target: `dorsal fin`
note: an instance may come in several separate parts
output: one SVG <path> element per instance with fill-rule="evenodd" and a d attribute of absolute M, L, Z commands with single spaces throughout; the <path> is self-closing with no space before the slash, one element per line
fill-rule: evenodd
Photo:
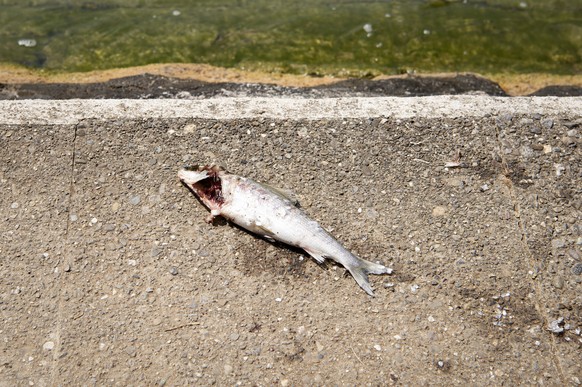
<path fill-rule="evenodd" d="M 266 189 L 274 193 L 283 199 L 288 200 L 293 205 L 297 207 L 300 207 L 300 203 L 296 196 L 292 191 L 275 187 L 272 186 L 266 183 L 257 183 L 261 185 Z"/>

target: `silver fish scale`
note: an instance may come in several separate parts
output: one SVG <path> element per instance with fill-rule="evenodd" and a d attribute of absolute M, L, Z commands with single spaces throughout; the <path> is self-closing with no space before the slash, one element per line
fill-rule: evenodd
<path fill-rule="evenodd" d="M 227 198 L 221 209 L 221 214 L 242 227 L 254 232 L 306 250 L 311 255 L 319 262 L 323 262 L 324 257 L 332 258 L 339 261 L 344 266 L 358 264 L 359 259 L 353 255 L 340 244 L 315 221 L 311 219 L 300 209 L 291 205 L 290 201 L 270 191 L 260 184 L 248 178 L 243 182 L 236 176 L 225 174 L 222 178 L 223 195 Z"/>

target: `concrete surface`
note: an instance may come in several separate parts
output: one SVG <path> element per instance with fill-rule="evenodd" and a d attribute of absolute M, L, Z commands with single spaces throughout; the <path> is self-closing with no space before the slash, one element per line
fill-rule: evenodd
<path fill-rule="evenodd" d="M 582 183 L 581 154 L 582 98 L 501 98 L 474 96 L 420 98 L 260 99 L 4 101 L 0 102 L 1 187 L 0 262 L 0 385 L 417 385 L 421 384 L 450 385 L 579 385 L 582 381 Z M 390 276 L 371 276 L 377 297 L 368 297 L 343 270 L 332 263 L 320 266 L 299 251 L 268 243 L 224 222 L 212 226 L 203 222 L 207 212 L 175 177 L 180 165 L 219 162 L 233 172 L 295 191 L 305 210 L 359 256 L 390 264 L 396 272 Z"/>

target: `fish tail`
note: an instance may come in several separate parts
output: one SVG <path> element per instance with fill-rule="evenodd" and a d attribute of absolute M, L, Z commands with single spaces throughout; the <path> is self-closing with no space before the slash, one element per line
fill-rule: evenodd
<path fill-rule="evenodd" d="M 382 265 L 361 259 L 360 259 L 357 265 L 352 266 L 347 268 L 360 287 L 367 293 L 371 296 L 375 296 L 374 292 L 369 282 L 368 274 L 390 274 L 393 270 Z"/>

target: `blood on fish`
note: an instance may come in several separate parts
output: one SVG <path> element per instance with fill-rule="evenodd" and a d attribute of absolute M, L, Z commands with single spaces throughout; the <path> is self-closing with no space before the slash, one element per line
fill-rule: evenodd
<path fill-rule="evenodd" d="M 220 206 L 224 203 L 224 198 L 222 194 L 222 183 L 217 171 L 209 168 L 208 173 L 208 178 L 204 179 L 193 184 L 192 188 L 201 196 L 203 196 L 209 200 Z"/>

